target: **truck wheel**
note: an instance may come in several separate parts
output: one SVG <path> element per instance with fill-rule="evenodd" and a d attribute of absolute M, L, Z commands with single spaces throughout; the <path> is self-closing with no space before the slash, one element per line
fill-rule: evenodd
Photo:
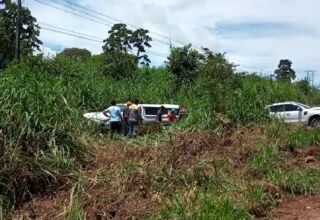
<path fill-rule="evenodd" d="M 315 118 L 315 120 L 314 118 L 310 124 L 311 127 L 316 128 L 320 128 L 320 118 Z"/>

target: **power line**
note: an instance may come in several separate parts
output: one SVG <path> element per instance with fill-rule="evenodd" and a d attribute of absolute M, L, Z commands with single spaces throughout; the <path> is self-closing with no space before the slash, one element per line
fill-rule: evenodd
<path fill-rule="evenodd" d="M 69 3 L 67 4 L 54 0 L 50 0 L 51 2 L 69 9 L 76 11 L 77 13 L 74 12 L 51 4 L 46 3 L 42 0 L 33 0 L 39 3 L 55 9 L 69 13 L 97 23 L 111 27 L 114 23 L 92 14 L 88 13 L 88 11 L 113 20 L 119 22 L 123 23 L 136 28 L 143 28 L 136 25 L 130 24 L 120 20 L 111 16 L 106 15 L 100 12 L 90 9 L 87 8 L 72 2 L 71 1 L 63 0 L 62 1 Z M 158 32 L 149 31 L 149 33 L 166 39 L 172 41 L 173 41 L 182 45 L 188 45 L 187 43 L 176 40 L 162 34 L 156 33 Z M 171 43 L 167 42 L 163 40 L 159 39 L 153 37 L 153 40 L 171 47 Z M 192 46 L 194 47 L 201 50 L 201 47 Z M 86 15 L 87 16 L 83 16 L 78 13 L 81 13 Z M 82 8 L 78 9 L 74 7 Z"/>
<path fill-rule="evenodd" d="M 44 27 L 42 27 L 42 29 L 53 32 L 66 35 L 79 38 L 91 41 L 96 42 L 102 43 L 102 41 L 94 39 L 93 39 L 83 36 L 76 34 L 70 33 L 63 31 L 52 28 Z"/>
<path fill-rule="evenodd" d="M 133 25 L 128 24 L 118 19 L 114 18 L 113 18 L 110 16 L 105 15 L 99 12 L 95 11 L 91 9 L 86 8 L 82 6 L 69 1 L 63 1 L 69 3 L 67 4 L 54 0 L 50 0 L 50 1 L 63 6 L 65 7 L 76 11 L 87 15 L 92 17 L 96 19 L 99 19 L 111 25 L 114 25 L 115 23 L 109 21 L 95 15 L 88 13 L 88 11 L 90 11 L 99 15 L 117 21 L 115 22 L 120 22 L 136 28 L 140 28 L 140 27 Z M 154 41 L 157 41 L 164 44 L 169 46 L 170 44 L 171 43 L 161 40 L 162 39 L 153 38 Z M 169 38 L 163 35 L 160 35 L 156 33 L 152 32 L 149 31 L 150 34 L 152 34 L 160 36 L 165 38 L 167 39 Z M 69 5 L 72 5 L 79 8 L 83 9 L 85 10 L 80 10 Z"/>
<path fill-rule="evenodd" d="M 273 72 L 273 70 L 272 69 L 268 69 L 268 67 L 264 66 L 258 66 L 254 64 L 247 61 L 246 61 L 236 58 L 229 57 L 228 59 L 231 61 L 236 63 L 237 65 L 245 67 L 249 69 L 255 70 L 261 72 L 265 71 L 266 72 Z"/>
<path fill-rule="evenodd" d="M 48 4 L 40 0 L 33 0 L 38 3 L 46 6 L 49 7 L 62 11 L 69 13 L 82 18 L 85 19 L 92 21 L 96 23 L 97 23 L 111 27 L 111 25 L 107 24 L 97 20 L 87 17 L 71 11 L 61 8 L 58 7 L 53 5 Z"/>
<path fill-rule="evenodd" d="M 159 57 L 168 58 L 168 55 L 163 53 L 158 52 L 148 49 L 147 48 L 146 53 L 154 55 Z"/>
<path fill-rule="evenodd" d="M 61 0 L 69 4 L 67 4 L 63 3 L 56 0 L 50 0 L 50 1 L 63 6 L 70 9 L 75 10 L 79 12 L 104 21 L 110 24 L 114 24 L 114 23 L 101 18 L 102 17 L 98 17 L 87 12 L 89 11 L 100 16 L 113 20 L 116 22 L 124 23 L 125 24 L 131 26 L 135 28 L 144 28 L 139 26 L 128 23 L 116 18 L 91 9 L 85 7 L 70 1 L 66 0 Z M 149 33 L 171 41 L 171 40 L 182 45 L 188 45 L 188 43 L 182 42 L 178 40 L 173 39 L 169 36 L 157 33 L 158 32 L 149 31 Z M 156 41 L 163 43 L 167 45 L 169 45 L 171 44 L 167 42 L 160 39 L 157 39 L 155 38 Z M 76 8 L 80 8 L 82 10 L 80 10 Z"/>
<path fill-rule="evenodd" d="M 235 62 L 236 66 L 245 67 L 252 70 L 257 70 L 255 71 L 261 72 L 263 71 L 262 68 L 259 68 L 253 65 L 251 65 L 241 64 L 241 62 L 239 63 L 240 62 Z M 232 62 L 237 61 L 232 58 L 227 58 Z"/>
<path fill-rule="evenodd" d="M 55 3 L 57 4 L 65 7 L 76 11 L 84 14 L 88 16 L 92 17 L 96 19 L 98 19 L 111 25 L 115 24 L 114 23 L 107 20 L 103 19 L 102 18 L 91 14 L 86 11 L 88 11 L 87 9 L 83 10 L 77 9 L 67 4 L 54 0 L 50 0 L 50 1 Z"/>
<path fill-rule="evenodd" d="M 131 24 L 123 21 L 119 19 L 102 13 L 85 7 L 75 3 L 68 0 L 64 0 L 62 1 L 69 3 L 67 4 L 72 5 L 74 6 L 96 14 L 101 16 L 115 21 L 116 22 L 118 22 L 123 23 L 135 28 L 143 28 L 136 25 Z M 169 40 L 175 41 L 175 42 L 183 45 L 187 45 L 187 43 L 182 42 L 178 40 L 173 39 L 172 40 L 170 36 L 167 36 L 156 32 L 150 31 L 149 32 L 149 33 L 166 39 Z M 55 2 L 57 1 L 55 0 L 50 0 Z M 63 3 L 58 3 L 61 4 Z M 68 7 L 67 5 L 66 7 Z"/>
<path fill-rule="evenodd" d="M 96 37 L 96 36 L 91 35 L 78 32 L 71 30 L 61 27 L 59 27 L 48 24 L 40 22 L 37 23 L 41 25 L 41 27 L 46 26 L 46 27 L 53 28 L 59 30 L 70 32 L 74 34 L 81 35 L 85 37 L 87 37 L 98 40 L 99 41 L 103 42 L 104 39 Z"/>
<path fill-rule="evenodd" d="M 55 1 L 56 0 L 51 0 L 51 1 L 61 5 L 69 9 L 77 11 L 77 13 L 74 12 L 69 10 L 64 9 L 60 7 L 55 6 L 51 4 L 46 3 L 41 0 L 33 0 L 48 7 L 50 7 L 61 11 L 66 12 L 79 17 L 92 21 L 99 24 L 105 25 L 111 28 L 114 23 L 109 22 L 96 16 L 93 16 L 88 13 L 81 10 L 78 10 L 72 7 L 70 7 L 66 5 Z M 169 46 L 171 44 L 167 42 L 160 39 L 154 38 L 153 37 L 153 41 L 157 41 L 158 42 Z M 87 16 L 83 16 L 78 12 L 83 13 Z M 91 17 L 95 18 L 94 19 L 90 18 Z M 90 17 L 88 17 L 89 15 Z M 104 22 L 101 22 L 102 21 Z M 106 22 L 108 23 L 105 23 Z"/>

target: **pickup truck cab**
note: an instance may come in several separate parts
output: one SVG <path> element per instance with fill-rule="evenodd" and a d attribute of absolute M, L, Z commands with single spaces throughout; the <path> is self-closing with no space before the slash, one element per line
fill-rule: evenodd
<path fill-rule="evenodd" d="M 298 123 L 305 124 L 312 127 L 320 127 L 320 107 L 311 107 L 307 105 L 298 102 L 290 101 L 288 102 L 275 103 L 271 105 L 266 106 L 268 107 L 267 108 L 271 117 L 276 118 L 288 123 Z"/>
<path fill-rule="evenodd" d="M 179 119 L 180 117 L 180 107 L 179 105 L 167 104 L 140 104 L 139 107 L 141 107 L 141 111 L 142 121 L 143 124 L 148 124 L 153 123 L 157 121 L 156 116 L 157 112 L 160 108 L 161 106 L 165 106 L 165 111 L 163 116 L 162 121 L 165 125 L 168 121 L 167 115 L 168 111 L 173 109 L 175 110 L 176 118 Z M 94 121 L 99 124 L 109 125 L 110 121 L 110 117 L 106 116 L 102 111 L 100 112 L 96 112 L 86 113 L 83 115 L 86 119 Z M 125 107 L 125 104 L 117 104 L 121 109 L 122 112 Z"/>

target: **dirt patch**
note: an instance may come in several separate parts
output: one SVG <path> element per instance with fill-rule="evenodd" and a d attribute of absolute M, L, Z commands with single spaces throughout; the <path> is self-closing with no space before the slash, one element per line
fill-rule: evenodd
<path fill-rule="evenodd" d="M 284 198 L 282 203 L 280 207 L 276 208 L 273 212 L 272 217 L 272 219 L 279 220 L 319 220 L 320 218 L 320 197 L 315 197 L 300 196 L 296 197 L 288 197 Z"/>
<path fill-rule="evenodd" d="M 156 203 L 152 201 L 151 180 L 149 176 L 141 173 L 135 172 L 122 179 L 118 184 L 114 183 L 109 185 L 103 184 L 98 184 L 89 189 L 87 193 L 83 196 L 81 198 L 83 208 L 89 219 L 128 219 L 137 218 L 139 219 L 146 215 L 151 214 L 155 209 Z"/>
<path fill-rule="evenodd" d="M 281 151 L 283 155 L 286 159 L 286 162 L 282 164 L 282 167 L 288 170 L 291 170 L 296 168 L 297 167 L 302 167 L 309 168 L 317 170 L 320 170 L 320 147 L 316 146 L 312 146 L 310 147 L 296 148 L 292 150 L 288 149 L 284 150 Z"/>
<path fill-rule="evenodd" d="M 235 166 L 237 168 L 243 167 L 248 159 L 256 150 L 254 141 L 248 141 L 244 145 L 244 138 L 239 138 L 248 132 L 250 136 L 250 130 L 240 133 L 235 131 L 232 135 L 230 134 L 226 135 L 226 133 L 220 134 L 214 134 L 204 133 L 198 134 L 186 132 L 172 135 L 171 140 L 171 145 L 162 157 L 167 158 L 167 165 L 173 166 L 175 168 L 180 168 L 187 169 L 191 167 L 200 160 L 199 159 L 204 160 L 220 156 L 231 161 Z"/>
<path fill-rule="evenodd" d="M 39 197 L 29 202 L 24 204 L 18 211 L 16 211 L 12 217 L 12 219 L 51 219 L 55 220 L 56 219 L 63 219 L 64 213 L 69 203 L 69 192 L 65 191 L 61 191 L 55 195 Z"/>

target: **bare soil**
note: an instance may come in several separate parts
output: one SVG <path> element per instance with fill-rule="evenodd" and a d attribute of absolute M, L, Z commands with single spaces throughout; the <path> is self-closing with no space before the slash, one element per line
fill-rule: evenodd
<path fill-rule="evenodd" d="M 280 206 L 273 211 L 273 219 L 278 220 L 319 220 L 320 218 L 320 197 L 300 196 L 296 196 L 298 197 L 288 197 L 284 198 Z"/>

